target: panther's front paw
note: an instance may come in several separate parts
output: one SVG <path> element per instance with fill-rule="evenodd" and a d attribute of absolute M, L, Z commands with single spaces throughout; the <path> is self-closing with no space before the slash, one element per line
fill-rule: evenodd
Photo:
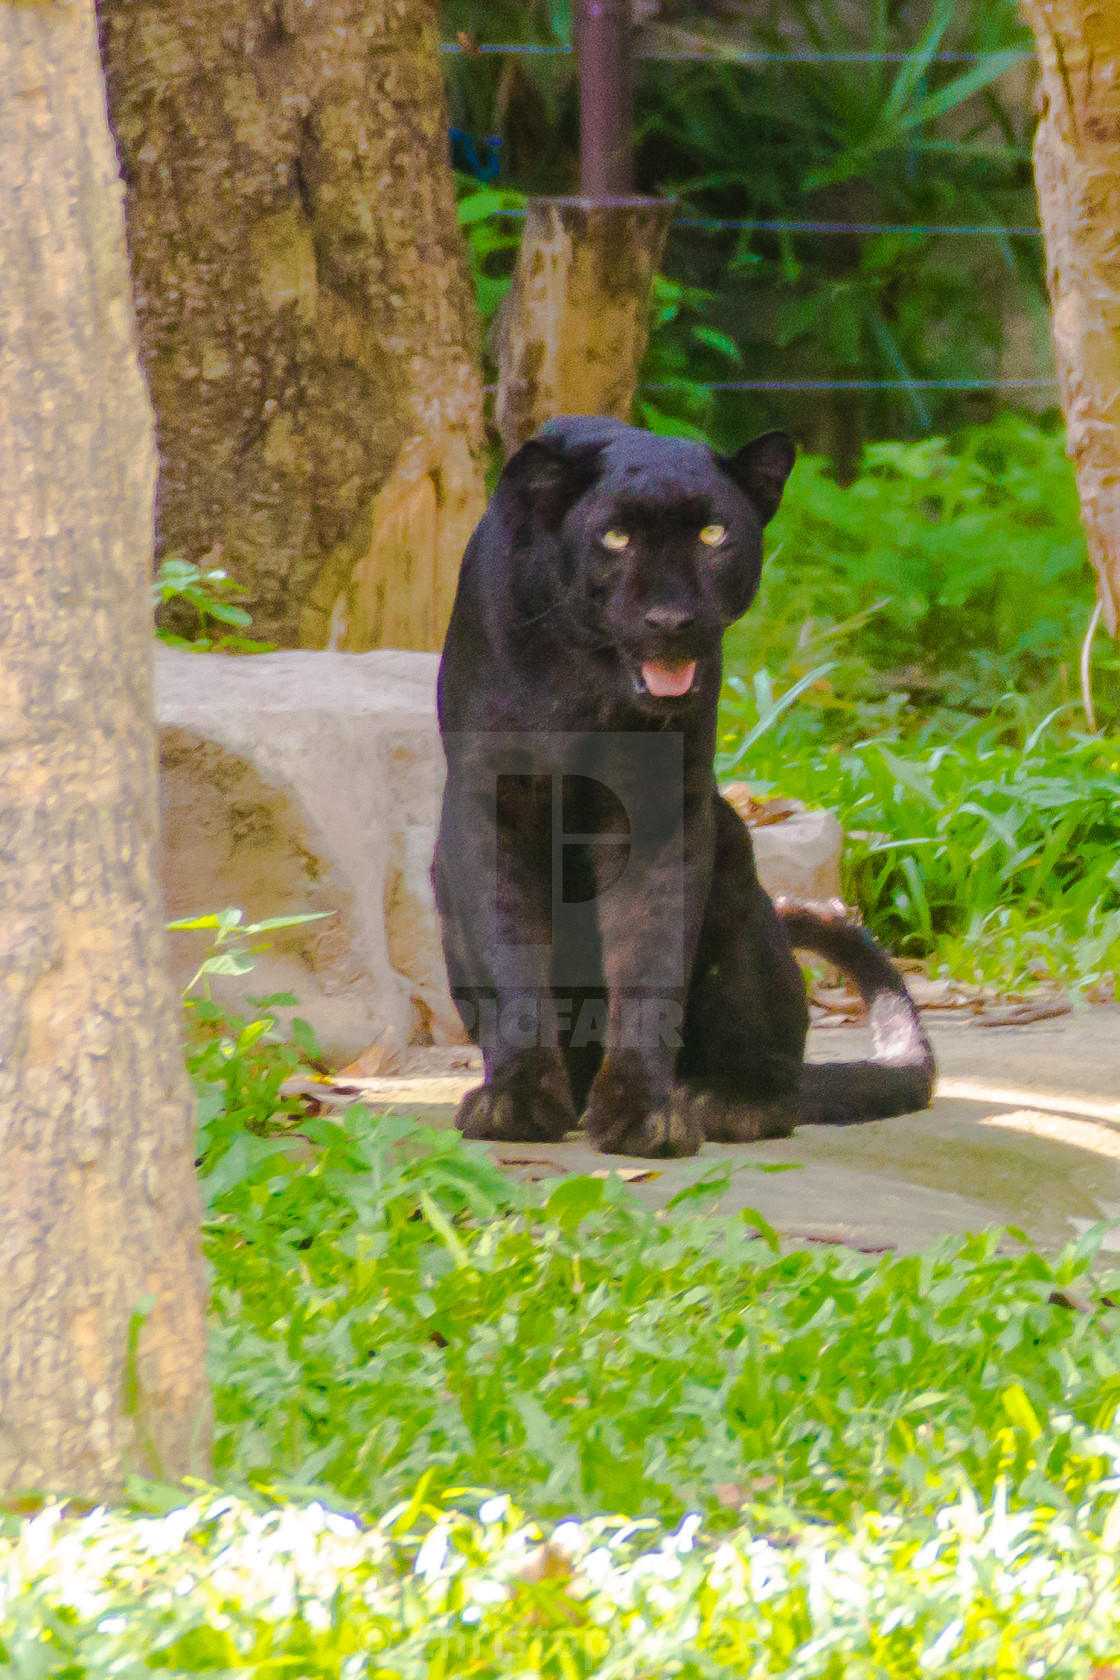
<path fill-rule="evenodd" d="M 648 1087 L 639 1072 L 605 1062 L 593 1086 L 586 1117 L 589 1137 L 595 1148 L 605 1153 L 615 1153 L 650 1158 L 675 1158 L 696 1154 L 704 1141 L 704 1131 L 685 1088 L 677 1088 L 659 1101 L 650 1097 Z"/>
<path fill-rule="evenodd" d="M 567 1132 L 577 1127 L 579 1121 L 570 1103 L 537 1083 L 531 1087 L 518 1080 L 508 1081 L 499 1080 L 482 1086 L 468 1093 L 459 1106 L 455 1123 L 462 1135 L 468 1139 L 506 1142 L 553 1143 L 562 1140 Z"/>
<path fill-rule="evenodd" d="M 637 1124 L 631 1127 L 611 1145 L 612 1152 L 646 1158 L 681 1158 L 697 1154 L 705 1140 L 705 1132 L 695 1111 L 685 1092 L 678 1090 L 668 1102 L 648 1114 Z"/>

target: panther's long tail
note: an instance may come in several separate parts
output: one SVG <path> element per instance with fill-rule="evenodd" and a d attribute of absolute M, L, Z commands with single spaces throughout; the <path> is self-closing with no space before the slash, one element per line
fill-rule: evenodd
<path fill-rule="evenodd" d="M 820 955 L 854 980 L 868 1012 L 872 1036 L 872 1057 L 868 1061 L 804 1065 L 801 1090 L 801 1124 L 840 1125 L 887 1118 L 924 1109 L 931 1103 L 936 1074 L 936 1062 L 919 1013 L 897 969 L 867 931 L 838 903 L 818 907 L 786 898 L 774 901 L 791 946 Z"/>

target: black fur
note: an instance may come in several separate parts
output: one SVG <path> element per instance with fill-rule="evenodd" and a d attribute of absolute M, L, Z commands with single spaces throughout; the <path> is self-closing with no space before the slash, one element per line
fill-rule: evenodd
<path fill-rule="evenodd" d="M 917 1012 L 890 960 L 862 929 L 839 915 L 772 903 L 758 882 L 748 830 L 716 790 L 713 767 L 723 630 L 751 606 L 761 574 L 763 526 L 777 509 L 795 452 L 784 433 L 769 433 L 725 460 L 697 443 L 656 437 L 612 420 L 574 417 L 553 422 L 511 459 L 465 555 L 440 671 L 438 708 L 449 768 L 434 873 L 449 978 L 464 1024 L 484 1051 L 486 1082 L 464 1101 L 456 1122 L 467 1136 L 524 1142 L 557 1140 L 583 1118 L 598 1148 L 636 1155 L 688 1155 L 707 1137 L 730 1142 L 788 1135 L 801 1121 L 841 1124 L 909 1112 L 930 1101 L 935 1064 Z M 870 1011 L 875 1047 L 871 1062 L 808 1067 L 803 1060 L 809 1011 L 793 946 L 817 950 L 855 978 Z M 562 947 L 552 941 L 553 797 L 538 748 L 558 737 L 604 743 L 587 774 L 577 746 L 561 751 L 564 832 L 623 842 L 568 846 L 564 852 L 564 900 L 592 902 L 592 942 L 576 987 L 558 983 Z M 681 781 L 655 807 L 642 868 L 626 872 L 627 815 L 600 768 L 616 736 L 625 744 L 667 735 L 679 738 Z M 585 1023 L 606 1020 L 605 1043 L 569 1024 L 531 1025 L 535 983 Z M 513 767 L 493 797 L 483 792 L 498 763 Z M 535 948 L 545 978 L 529 979 L 524 948 Z M 695 665 L 687 693 L 653 692 L 684 681 Z M 524 1006 L 529 1036 L 509 1029 Z"/>

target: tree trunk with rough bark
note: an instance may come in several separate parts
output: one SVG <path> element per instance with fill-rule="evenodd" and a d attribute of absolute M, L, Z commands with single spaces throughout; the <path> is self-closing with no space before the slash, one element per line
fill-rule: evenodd
<path fill-rule="evenodd" d="M 0 1493 L 37 1488 L 103 1499 L 121 1493 L 128 1472 L 170 1478 L 207 1469 L 209 1408 L 205 1374 L 204 1276 L 198 1246 L 199 1201 L 193 1168 L 193 1120 L 181 1052 L 179 1011 L 166 973 L 159 877 L 149 578 L 155 469 L 152 417 L 137 358 L 118 172 L 107 123 L 93 0 L 0 3 L 0 578 L 0 1150 Z"/>
<path fill-rule="evenodd" d="M 1097 571 L 1104 618 L 1114 636 L 1120 628 L 1120 4 L 1115 0 L 1022 0 L 1035 35 L 1040 67 L 1040 119 L 1035 142 L 1035 172 L 1045 241 L 1059 382 L 1091 559 Z"/>
<path fill-rule="evenodd" d="M 463 549 L 483 506 L 482 395 L 476 312 L 455 212 L 446 98 L 437 50 L 435 0 L 117 0 L 101 0 L 100 17 L 112 122 L 121 151 L 142 353 L 156 411 L 160 458 L 158 550 L 192 560 L 212 555 L 247 592 L 255 633 L 285 646 L 440 647 Z"/>

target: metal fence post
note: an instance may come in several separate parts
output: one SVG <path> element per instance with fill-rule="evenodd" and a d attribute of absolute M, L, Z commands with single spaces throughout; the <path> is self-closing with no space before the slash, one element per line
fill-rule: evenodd
<path fill-rule="evenodd" d="M 633 195 L 634 188 L 633 147 L 634 102 L 633 93 L 633 32 L 630 0 L 577 0 L 573 19 L 580 88 L 581 197 L 597 200 Z"/>

